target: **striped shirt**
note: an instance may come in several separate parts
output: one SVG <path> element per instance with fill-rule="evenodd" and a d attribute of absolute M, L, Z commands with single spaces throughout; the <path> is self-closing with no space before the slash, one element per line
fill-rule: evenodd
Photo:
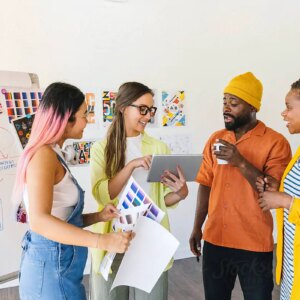
<path fill-rule="evenodd" d="M 295 228 L 296 226 L 288 221 L 289 213 L 289 209 L 284 209 L 284 241 L 283 262 L 282 281 L 281 285 L 280 300 L 289 300 L 291 295 L 292 288 L 294 279 L 294 250 Z M 287 175 L 284 181 L 284 192 L 292 196 L 299 198 L 300 196 L 300 161 L 298 160 Z"/>

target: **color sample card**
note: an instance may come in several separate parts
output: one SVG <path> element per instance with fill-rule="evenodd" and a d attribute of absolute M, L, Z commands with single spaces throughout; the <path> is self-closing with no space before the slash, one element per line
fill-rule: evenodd
<path fill-rule="evenodd" d="M 24 149 L 28 142 L 31 132 L 32 126 L 34 119 L 35 115 L 34 114 L 32 115 L 27 115 L 24 117 L 17 119 L 12 120 L 13 124 L 20 142 L 23 149 Z"/>
<path fill-rule="evenodd" d="M 8 90 L 4 88 L 1 90 L 1 94 L 4 95 L 7 112 L 9 123 L 13 120 L 18 119 L 27 115 L 30 115 L 36 112 L 42 97 L 42 92 L 38 90 Z"/>
<path fill-rule="evenodd" d="M 102 275 L 107 282 L 109 274 L 111 267 L 111 266 L 116 255 L 116 253 L 111 253 L 107 252 L 107 253 L 104 257 L 102 261 L 100 266 L 99 271 Z"/>
<path fill-rule="evenodd" d="M 95 105 L 96 103 L 95 98 L 95 94 L 93 93 L 86 93 L 85 95 L 85 99 L 87 106 L 87 113 L 88 111 L 87 117 L 88 123 L 92 124 L 95 123 Z"/>
<path fill-rule="evenodd" d="M 89 164 L 90 162 L 90 150 L 94 142 L 95 141 L 82 141 L 80 142 L 73 142 L 73 147 L 77 154 L 78 158 L 78 164 Z"/>
<path fill-rule="evenodd" d="M 103 91 L 102 95 L 103 109 L 103 120 L 104 126 L 105 126 L 109 125 L 112 121 L 114 114 L 116 103 L 116 99 L 117 93 L 112 91 Z"/>
<path fill-rule="evenodd" d="M 185 92 L 183 91 L 172 92 L 162 91 L 162 106 L 163 110 L 162 123 L 163 126 L 184 126 L 185 124 L 184 100 L 185 100 Z"/>
<path fill-rule="evenodd" d="M 125 232 L 133 230 L 134 227 L 137 221 L 140 216 L 144 216 L 150 204 L 140 204 L 142 205 L 131 208 L 125 209 L 119 211 L 119 217 L 114 219 L 112 227 L 114 231 L 119 232 Z"/>
<path fill-rule="evenodd" d="M 120 211 L 136 207 L 147 204 L 149 205 L 144 215 L 145 216 L 159 223 L 160 223 L 163 218 L 165 214 L 151 199 L 134 179 L 135 178 L 131 177 L 130 178 L 121 196 L 117 207 Z"/>

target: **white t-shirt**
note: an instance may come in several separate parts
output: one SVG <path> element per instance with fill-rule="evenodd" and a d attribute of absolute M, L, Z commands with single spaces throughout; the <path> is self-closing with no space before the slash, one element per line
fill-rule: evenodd
<path fill-rule="evenodd" d="M 75 206 L 79 200 L 79 192 L 77 187 L 73 181 L 71 175 L 67 169 L 64 176 L 60 182 L 54 185 L 53 190 L 53 202 L 52 206 L 51 215 L 52 215 L 62 220 L 66 221 L 74 209 Z M 29 206 L 28 193 L 27 189 L 27 185 L 25 185 L 25 189 L 23 194 L 23 198 L 26 210 L 28 214 L 28 219 L 30 223 Z M 59 146 L 55 145 L 53 149 L 60 157 L 64 159 L 63 155 Z"/>

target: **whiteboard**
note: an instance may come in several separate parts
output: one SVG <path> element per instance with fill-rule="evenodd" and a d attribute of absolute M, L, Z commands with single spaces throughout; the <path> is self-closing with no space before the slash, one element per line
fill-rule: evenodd
<path fill-rule="evenodd" d="M 18 271 L 20 262 L 21 252 L 21 241 L 24 234 L 28 228 L 27 224 L 16 223 L 12 211 L 13 207 L 11 197 L 15 179 L 17 163 L 22 149 L 19 137 L 13 124 L 12 120 L 23 117 L 27 114 L 32 113 L 36 110 L 36 100 L 32 98 L 41 97 L 38 87 L 38 78 L 36 74 L 32 74 L 20 72 L 12 72 L 0 71 L 0 245 L 0 277 Z"/>

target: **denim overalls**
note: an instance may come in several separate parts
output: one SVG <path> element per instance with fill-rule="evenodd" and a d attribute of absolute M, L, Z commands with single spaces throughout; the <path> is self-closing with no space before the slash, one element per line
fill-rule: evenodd
<path fill-rule="evenodd" d="M 88 249 L 86 247 L 82 247 L 62 244 L 55 242 L 29 230 L 24 236 L 22 244 L 23 251 L 22 255 L 20 271 L 20 284 L 19 293 L 22 300 L 44 299 L 59 300 L 63 299 L 78 300 L 86 299 L 85 289 L 82 283 L 83 273 L 86 262 Z M 78 227 L 83 227 L 82 214 L 84 203 L 84 192 L 79 185 L 74 177 L 71 175 L 72 180 L 77 187 L 80 195 L 79 200 L 72 213 L 66 221 Z M 68 167 L 63 159 L 58 154 L 58 158 L 69 173 L 70 172 Z"/>

